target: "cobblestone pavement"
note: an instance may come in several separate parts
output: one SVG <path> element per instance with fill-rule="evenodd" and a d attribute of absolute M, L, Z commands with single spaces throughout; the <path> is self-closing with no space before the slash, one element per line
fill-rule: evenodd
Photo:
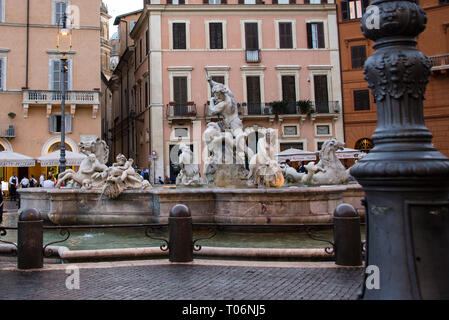
<path fill-rule="evenodd" d="M 299 300 L 303 299 L 318 300 L 343 300 L 356 299 L 363 276 L 363 268 L 355 268 L 275 267 L 183 264 L 163 264 L 161 265 L 151 265 L 98 268 L 80 268 L 80 290 L 70 290 L 66 288 L 66 280 L 70 275 L 64 269 L 33 272 L 21 272 L 14 270 L 0 270 L 0 299 L 21 299 L 64 300 L 93 299 L 106 300 L 113 299 L 178 300 Z"/>

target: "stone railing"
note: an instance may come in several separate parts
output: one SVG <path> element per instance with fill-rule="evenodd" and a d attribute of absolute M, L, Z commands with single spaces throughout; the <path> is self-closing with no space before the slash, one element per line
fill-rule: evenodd
<path fill-rule="evenodd" d="M 167 118 L 184 118 L 182 117 L 190 118 L 195 117 L 197 116 L 197 112 L 196 105 L 194 104 L 189 102 L 187 105 L 183 104 L 176 104 L 172 103 L 168 104 L 166 110 L 166 114 Z"/>
<path fill-rule="evenodd" d="M 439 69 L 445 69 L 449 68 L 449 54 L 442 54 L 444 55 L 440 55 L 430 56 L 428 57 L 430 60 L 432 64 L 432 68 Z"/>
<path fill-rule="evenodd" d="M 62 99 L 62 95 L 61 91 L 47 90 L 24 90 L 23 93 L 23 104 L 56 104 L 61 103 Z M 66 104 L 86 104 L 99 105 L 99 91 L 66 91 Z"/>

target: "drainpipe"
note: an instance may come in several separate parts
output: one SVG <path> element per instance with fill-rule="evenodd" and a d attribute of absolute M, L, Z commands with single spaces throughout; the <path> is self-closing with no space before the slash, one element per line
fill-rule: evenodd
<path fill-rule="evenodd" d="M 27 0 L 27 17 L 26 36 L 26 75 L 25 88 L 28 89 L 29 83 L 29 36 L 30 16 L 30 0 Z"/>
<path fill-rule="evenodd" d="M 343 125 L 343 139 L 346 145 L 346 126 L 345 124 L 344 99 L 343 81 L 342 66 L 341 48 L 340 43 L 340 33 L 339 12 L 339 8 L 337 4 L 335 4 L 337 17 L 336 16 L 337 26 L 338 42 L 339 48 L 339 52 L 340 72 L 340 80 L 341 100 L 341 113 Z"/>

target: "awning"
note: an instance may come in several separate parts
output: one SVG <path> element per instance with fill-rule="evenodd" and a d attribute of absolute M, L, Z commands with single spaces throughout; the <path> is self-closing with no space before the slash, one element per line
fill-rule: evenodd
<path fill-rule="evenodd" d="M 42 156 L 37 159 L 41 166 L 44 167 L 58 166 L 59 165 L 60 155 L 60 150 L 53 152 L 44 156 Z M 65 152 L 66 164 L 68 166 L 79 166 L 81 163 L 86 157 L 86 155 L 80 153 L 76 153 L 68 151 Z"/>
<path fill-rule="evenodd" d="M 347 148 L 344 148 L 344 150 L 340 150 L 336 152 L 336 156 L 340 159 L 358 159 L 359 157 L 363 152 L 359 150 Z"/>
<path fill-rule="evenodd" d="M 317 158 L 316 154 L 317 153 L 308 151 L 291 148 L 277 154 L 278 160 L 280 162 L 284 161 L 288 159 L 291 161 L 315 161 Z"/>
<path fill-rule="evenodd" d="M 0 167 L 31 167 L 35 166 L 35 159 L 32 158 L 28 156 L 18 153 L 10 151 L 4 151 L 0 152 Z"/>

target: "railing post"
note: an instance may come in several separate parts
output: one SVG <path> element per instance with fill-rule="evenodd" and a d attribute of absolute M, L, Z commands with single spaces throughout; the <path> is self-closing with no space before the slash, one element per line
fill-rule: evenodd
<path fill-rule="evenodd" d="M 362 263 L 362 250 L 361 241 L 360 222 L 360 218 L 353 206 L 348 204 L 342 203 L 334 210 L 334 240 L 335 262 L 337 265 L 348 266 L 360 266 Z"/>
<path fill-rule="evenodd" d="M 178 204 L 171 209 L 169 219 L 169 262 L 189 262 L 193 261 L 193 242 L 192 219 L 190 209 L 186 205 Z"/>
<path fill-rule="evenodd" d="M 18 269 L 38 269 L 43 267 L 43 220 L 42 220 L 39 212 L 35 209 L 26 209 L 20 214 L 18 224 Z"/>

